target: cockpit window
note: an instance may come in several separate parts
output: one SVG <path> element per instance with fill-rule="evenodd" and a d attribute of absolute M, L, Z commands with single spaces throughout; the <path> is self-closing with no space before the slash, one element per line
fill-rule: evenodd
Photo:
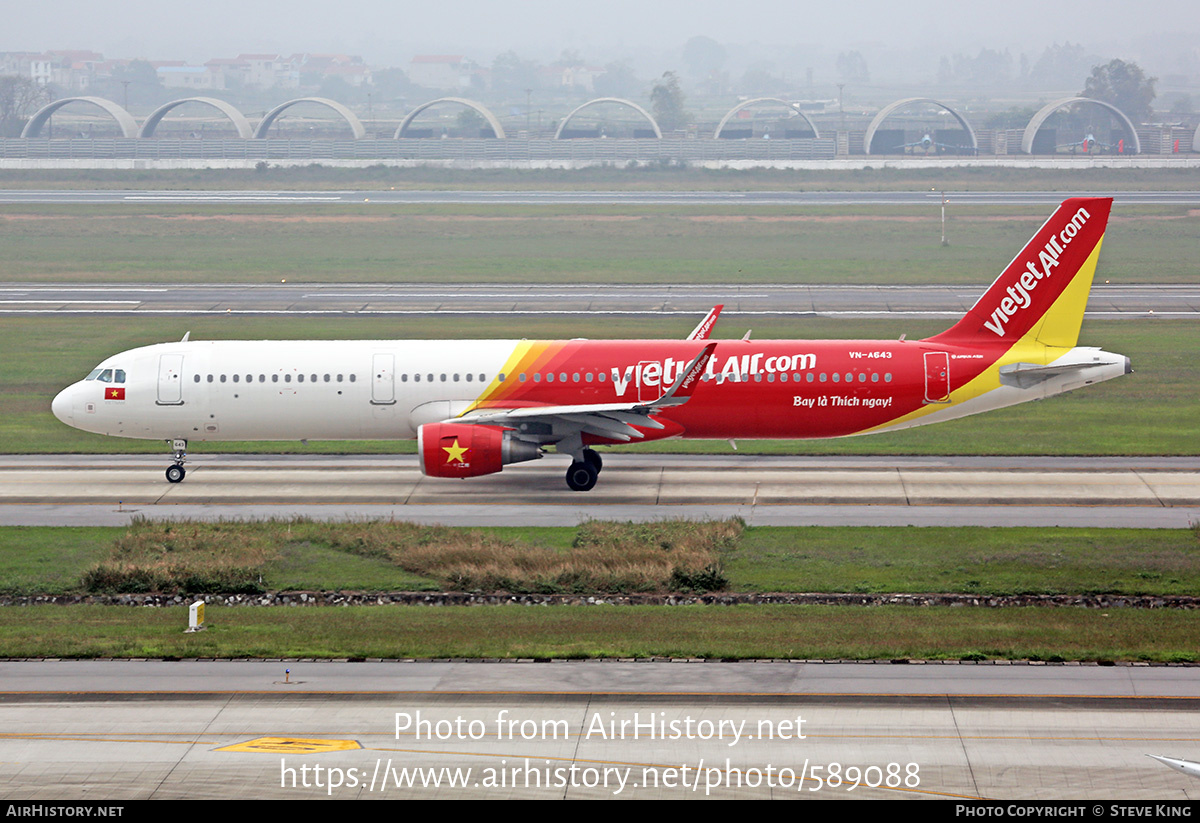
<path fill-rule="evenodd" d="M 105 369 L 97 368 L 88 374 L 85 380 L 98 380 L 102 382 L 122 384 L 126 383 L 126 372 L 122 369 Z"/>

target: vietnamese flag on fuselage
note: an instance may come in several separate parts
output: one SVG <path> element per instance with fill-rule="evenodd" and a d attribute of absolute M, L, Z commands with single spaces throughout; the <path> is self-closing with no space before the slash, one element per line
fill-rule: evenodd
<path fill-rule="evenodd" d="M 119 400 L 123 401 L 125 398 L 125 387 L 110 387 L 105 389 L 104 395 L 104 399 L 109 400 Z"/>

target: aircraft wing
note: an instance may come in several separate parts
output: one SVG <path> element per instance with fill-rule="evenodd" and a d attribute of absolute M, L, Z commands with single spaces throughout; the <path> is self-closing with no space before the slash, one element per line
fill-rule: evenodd
<path fill-rule="evenodd" d="M 578 431 L 616 440 L 627 441 L 644 436 L 635 426 L 657 429 L 666 427 L 652 417 L 655 413 L 666 408 L 685 404 L 690 398 L 703 375 L 718 343 L 710 342 L 679 375 L 673 385 L 655 400 L 647 402 L 636 402 L 524 407 L 508 409 L 477 409 L 456 418 L 456 422 L 473 424 L 506 426 L 526 430 L 530 423 L 549 424 L 552 437 L 560 431 Z"/>

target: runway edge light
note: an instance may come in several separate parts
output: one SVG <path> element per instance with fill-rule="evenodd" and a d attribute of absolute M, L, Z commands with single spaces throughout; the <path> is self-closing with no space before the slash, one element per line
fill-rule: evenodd
<path fill-rule="evenodd" d="M 189 626 L 185 633 L 202 631 L 208 628 L 204 625 L 205 617 L 205 602 L 202 600 L 197 600 L 190 605 L 189 612 Z"/>

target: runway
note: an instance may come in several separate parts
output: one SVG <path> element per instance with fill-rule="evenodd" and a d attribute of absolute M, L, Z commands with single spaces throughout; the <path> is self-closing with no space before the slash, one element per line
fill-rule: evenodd
<path fill-rule="evenodd" d="M 885 192 L 724 191 L 487 191 L 439 190 L 248 191 L 158 190 L 9 190 L 0 191 L 0 205 L 23 204 L 274 204 L 287 205 L 354 204 L 395 205 L 399 204 L 528 205 L 697 205 L 782 206 L 940 206 L 942 195 L 941 191 Z M 957 205 L 1058 205 L 1065 196 L 1063 192 L 946 192 L 948 202 Z M 1099 192 L 1072 192 L 1073 196 L 1114 196 L 1120 205 L 1200 205 L 1200 191 L 1103 191 Z"/>
<path fill-rule="evenodd" d="M 23 284 L 8 283 L 0 287 L 0 315 L 287 315 L 291 316 L 524 315 L 619 315 L 659 317 L 681 314 L 701 317 L 715 304 L 725 305 L 723 316 L 751 319 L 756 316 L 826 316 L 912 318 L 958 318 L 972 306 L 988 286 L 984 283 L 961 286 L 933 285 L 788 285 L 780 284 L 576 285 L 326 284 L 147 284 L 143 285 Z M 1099 283 L 1092 287 L 1086 316 L 1097 319 L 1196 318 L 1200 313 L 1200 285 L 1137 284 L 1117 285 Z"/>
<path fill-rule="evenodd" d="M 0 799 L 69 800 L 316 798 L 773 798 L 1189 801 L 1198 794 L 1196 780 L 1164 767 L 1146 755 L 1194 756 L 1199 744 L 1198 668 L 1119 666 L 825 664 L 801 661 L 727 663 L 558 661 L 541 663 L 379 662 L 276 661 L 84 662 L 0 662 L 0 712 L 5 759 L 0 765 Z"/>
<path fill-rule="evenodd" d="M 176 485 L 164 481 L 168 456 L 0 456 L 0 525 L 124 525 L 134 517 L 215 519 L 305 516 L 321 519 L 379 518 L 466 525 L 573 525 L 588 519 L 650 520 L 671 517 L 698 519 L 739 516 L 751 525 L 1017 525 L 1184 528 L 1200 520 L 1200 458 L 1007 458 L 971 457 L 897 458 L 813 458 L 706 455 L 609 454 L 597 488 L 587 493 L 570 492 L 562 481 L 569 458 L 557 455 L 463 482 L 421 476 L 414 456 L 244 456 L 203 454 L 189 458 L 187 479 Z"/>

